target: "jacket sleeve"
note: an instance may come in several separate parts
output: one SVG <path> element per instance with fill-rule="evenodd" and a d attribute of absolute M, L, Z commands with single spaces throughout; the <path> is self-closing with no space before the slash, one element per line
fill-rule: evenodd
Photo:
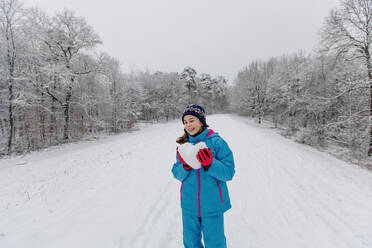
<path fill-rule="evenodd" d="M 210 167 L 206 172 L 209 175 L 220 181 L 224 181 L 225 182 L 231 180 L 235 174 L 233 154 L 226 142 L 221 137 L 220 139 L 216 141 L 215 152 L 215 156 Z"/>
<path fill-rule="evenodd" d="M 177 156 L 176 157 L 177 162 L 175 163 L 174 164 L 172 170 L 173 176 L 180 181 L 183 182 L 187 177 L 189 175 L 191 170 L 187 171 L 183 168 L 183 166 L 179 160 Z"/>

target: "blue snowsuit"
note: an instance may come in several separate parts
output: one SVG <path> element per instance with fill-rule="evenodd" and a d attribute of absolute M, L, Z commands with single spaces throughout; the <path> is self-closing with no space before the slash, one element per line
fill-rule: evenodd
<path fill-rule="evenodd" d="M 206 171 L 202 168 L 197 170 L 193 169 L 186 171 L 178 159 L 174 164 L 172 170 L 174 177 L 182 182 L 180 191 L 183 223 L 183 237 L 185 248 L 202 248 L 201 239 L 201 232 L 203 232 L 204 242 L 207 248 L 218 248 L 226 247 L 226 241 L 223 228 L 223 213 L 232 207 L 231 205 L 226 182 L 232 179 L 235 173 L 233 155 L 226 142 L 216 133 L 209 129 L 206 129 L 195 137 L 188 135 L 188 142 L 194 144 L 201 142 L 205 142 L 207 147 L 211 149 L 213 156 L 213 160 L 210 168 Z"/>

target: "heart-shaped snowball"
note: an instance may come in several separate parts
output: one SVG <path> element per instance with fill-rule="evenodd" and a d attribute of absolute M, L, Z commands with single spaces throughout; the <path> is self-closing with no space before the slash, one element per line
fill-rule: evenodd
<path fill-rule="evenodd" d="M 207 148 L 206 144 L 204 142 L 200 142 L 195 145 L 194 145 L 191 143 L 186 143 L 179 146 L 178 147 L 178 151 L 185 162 L 194 169 L 198 169 L 201 168 L 201 165 L 196 156 L 200 149 Z"/>

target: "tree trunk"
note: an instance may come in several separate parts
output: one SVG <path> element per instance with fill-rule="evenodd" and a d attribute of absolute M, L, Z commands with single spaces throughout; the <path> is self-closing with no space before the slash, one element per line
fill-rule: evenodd
<path fill-rule="evenodd" d="M 45 105 L 44 102 L 45 102 L 44 95 L 45 94 L 41 93 L 41 102 L 39 107 L 39 111 L 40 128 L 40 134 L 43 147 L 45 144 L 45 136 L 46 138 L 45 131 L 45 123 L 46 115 L 44 110 L 43 107 Z"/>
<path fill-rule="evenodd" d="M 112 121 L 111 132 L 116 133 L 118 132 L 117 121 L 117 108 L 116 99 L 115 97 L 113 106 Z"/>
<path fill-rule="evenodd" d="M 50 119 L 49 128 L 49 144 L 54 144 L 54 143 L 57 139 L 57 126 L 56 107 L 56 101 L 52 96 L 51 101 L 52 101 L 51 104 Z M 57 76 L 55 75 L 54 74 L 52 78 L 53 82 L 53 91 L 55 91 L 57 86 Z M 52 139 L 53 137 L 53 141 Z"/>
<path fill-rule="evenodd" d="M 8 80 L 9 98 L 8 114 L 9 112 L 9 132 L 7 149 L 9 155 L 12 151 L 12 144 L 14 137 L 14 122 L 13 103 L 14 96 L 13 89 L 13 77 L 12 74 Z"/>
<path fill-rule="evenodd" d="M 69 103 L 65 102 L 67 103 L 64 103 L 63 107 L 64 111 L 64 117 L 65 121 L 64 125 L 63 140 L 65 141 L 69 139 Z"/>
<path fill-rule="evenodd" d="M 192 100 L 191 91 L 191 85 L 189 85 L 188 88 L 189 100 L 189 104 L 192 104 Z"/>
<path fill-rule="evenodd" d="M 69 139 L 69 125 L 70 117 L 69 112 L 70 106 L 70 102 L 72 95 L 72 85 L 70 85 L 66 94 L 65 103 L 63 104 L 64 112 L 64 120 L 65 118 L 64 129 L 63 140 L 66 141 Z M 70 80 L 72 81 L 71 84 L 73 81 L 73 79 Z"/>
<path fill-rule="evenodd" d="M 13 144 L 13 140 L 15 135 L 14 132 L 15 130 L 14 125 L 15 127 L 14 112 L 14 108 L 13 104 L 14 96 L 13 88 L 14 80 L 15 56 L 15 45 L 13 37 L 12 27 L 10 23 L 7 23 L 8 25 L 6 29 L 7 52 L 7 59 L 9 75 L 8 82 L 8 89 L 9 97 L 8 95 L 9 104 L 8 108 L 9 118 L 9 132 L 7 149 L 9 154 L 11 153 Z"/>
<path fill-rule="evenodd" d="M 370 132 L 369 141 L 368 156 L 371 156 L 372 154 L 372 68 L 371 59 L 368 46 L 366 46 L 365 49 L 366 60 L 367 66 L 368 79 L 370 94 L 370 104 L 369 102 L 370 110 L 369 118 L 370 122 L 369 123 L 370 127 L 369 134 Z"/>

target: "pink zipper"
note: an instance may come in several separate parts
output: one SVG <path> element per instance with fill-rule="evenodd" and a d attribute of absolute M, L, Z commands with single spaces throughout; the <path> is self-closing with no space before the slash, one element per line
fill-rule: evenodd
<path fill-rule="evenodd" d="M 198 209 L 199 211 L 198 216 L 201 217 L 201 213 L 200 198 L 200 169 L 198 169 L 198 205 L 199 209 Z"/>
<path fill-rule="evenodd" d="M 201 217 L 201 211 L 200 196 L 200 169 L 198 169 L 198 216 Z M 198 143 L 201 141 L 197 139 L 197 143 Z"/>
<path fill-rule="evenodd" d="M 221 202 L 223 202 L 222 192 L 220 186 L 218 182 L 217 181 L 218 190 L 219 188 Z"/>

